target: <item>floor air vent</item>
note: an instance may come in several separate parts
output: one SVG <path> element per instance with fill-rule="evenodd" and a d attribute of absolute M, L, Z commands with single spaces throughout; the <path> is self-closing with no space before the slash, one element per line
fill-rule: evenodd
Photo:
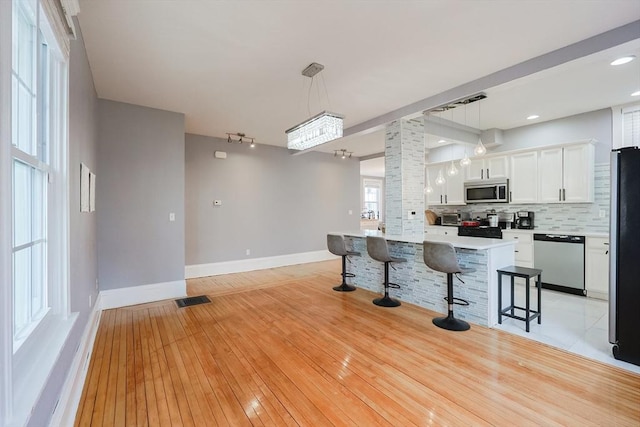
<path fill-rule="evenodd" d="M 197 305 L 201 304 L 210 303 L 210 299 L 207 296 L 203 295 L 201 296 L 197 296 L 184 298 L 175 300 L 178 307 L 181 308 L 189 306 Z"/>

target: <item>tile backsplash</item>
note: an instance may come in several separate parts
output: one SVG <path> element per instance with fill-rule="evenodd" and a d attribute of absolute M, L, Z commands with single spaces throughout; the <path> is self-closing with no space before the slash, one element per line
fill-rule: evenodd
<path fill-rule="evenodd" d="M 594 203 L 548 204 L 477 204 L 462 206 L 439 206 L 427 207 L 439 215 L 443 212 L 470 212 L 487 211 L 493 209 L 499 212 L 535 211 L 535 228 L 548 231 L 558 230 L 570 232 L 587 232 L 608 233 L 609 229 L 610 171 L 610 163 L 600 163 L 595 165 Z M 604 211 L 604 217 L 600 217 L 600 212 Z"/>

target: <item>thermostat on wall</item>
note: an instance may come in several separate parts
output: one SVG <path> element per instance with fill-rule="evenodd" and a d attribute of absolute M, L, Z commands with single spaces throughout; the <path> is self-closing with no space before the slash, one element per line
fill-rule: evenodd
<path fill-rule="evenodd" d="M 215 151 L 214 153 L 214 157 L 217 158 L 222 159 L 226 159 L 227 157 L 227 153 L 223 151 Z"/>

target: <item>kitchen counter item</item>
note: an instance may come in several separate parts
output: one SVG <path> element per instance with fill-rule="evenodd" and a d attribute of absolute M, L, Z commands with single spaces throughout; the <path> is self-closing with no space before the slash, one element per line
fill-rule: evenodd
<path fill-rule="evenodd" d="M 458 227 L 458 236 L 474 237 L 478 237 L 496 239 L 502 239 L 502 229 L 499 227 L 492 227 L 481 226 L 477 227 Z"/>
<path fill-rule="evenodd" d="M 425 216 L 427 221 L 429 225 L 435 225 L 437 220 L 438 216 L 436 213 L 431 210 L 425 210 Z"/>
<path fill-rule="evenodd" d="M 461 225 L 463 226 L 461 227 L 476 227 L 480 226 L 480 221 L 470 220 L 468 221 L 462 221 Z"/>

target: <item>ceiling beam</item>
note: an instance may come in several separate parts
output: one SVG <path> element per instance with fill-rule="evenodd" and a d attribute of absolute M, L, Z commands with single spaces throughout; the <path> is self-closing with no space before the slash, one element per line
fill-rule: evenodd
<path fill-rule="evenodd" d="M 437 107 L 505 83 L 581 58 L 640 38 L 640 19 L 628 24 L 528 60 L 464 84 L 392 111 L 348 128 L 344 129 L 344 137 L 353 136 L 383 127 L 386 123 Z"/>

